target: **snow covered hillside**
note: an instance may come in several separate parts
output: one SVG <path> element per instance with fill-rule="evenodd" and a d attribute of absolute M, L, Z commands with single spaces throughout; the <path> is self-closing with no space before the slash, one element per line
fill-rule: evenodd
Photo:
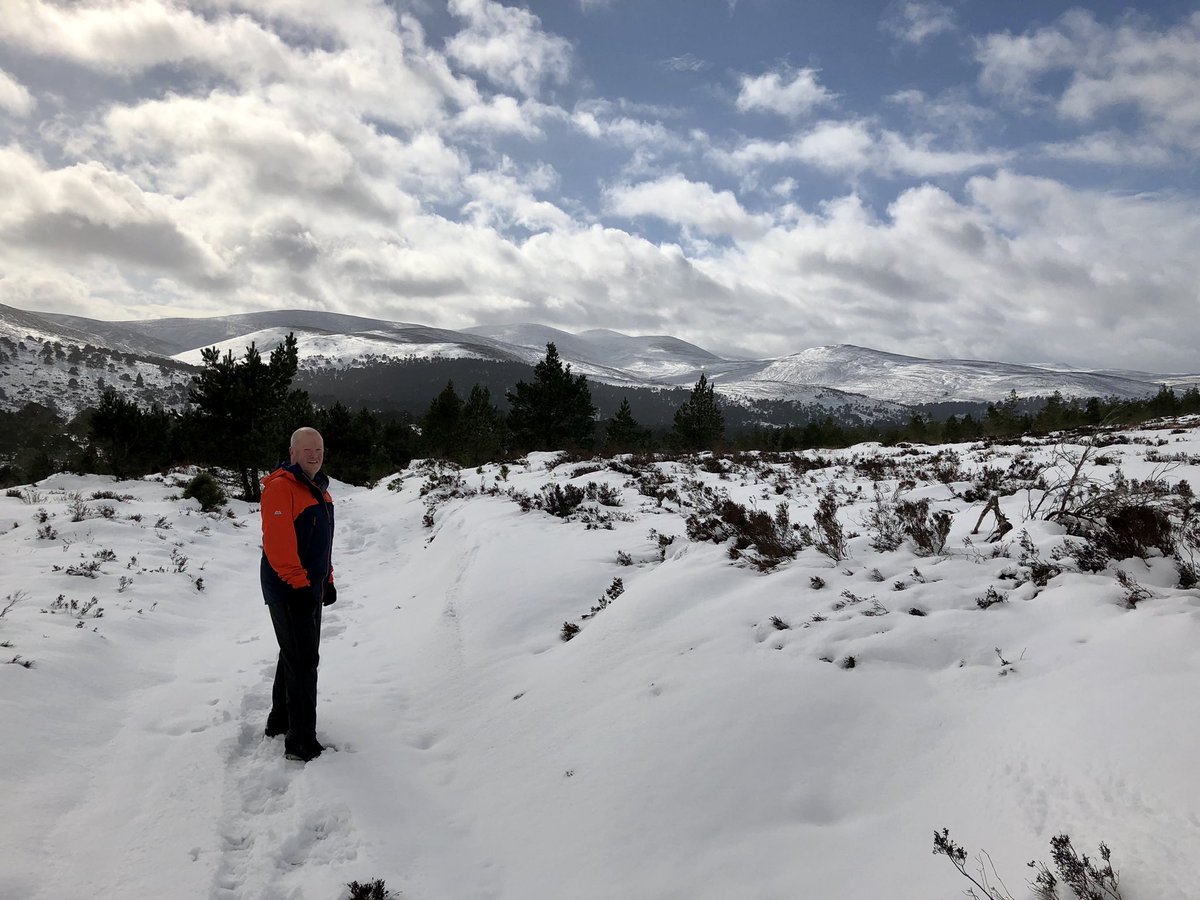
<path fill-rule="evenodd" d="M 0 315 L 0 409 L 17 409 L 29 402 L 41 404 L 69 419 L 82 409 L 97 405 L 106 387 L 115 388 L 126 398 L 137 402 L 148 408 L 155 404 L 178 409 L 184 402 L 191 384 L 192 368 L 167 358 L 125 352 L 88 343 L 85 335 L 57 329 L 45 330 L 36 327 L 36 322 L 13 321 Z"/>
<path fill-rule="evenodd" d="M 952 401 L 1001 400 L 1014 390 L 1020 396 L 1048 396 L 1058 390 L 1066 398 L 1108 397 L 1141 398 L 1153 393 L 1156 376 L 1145 375 L 1141 380 L 1125 375 L 1067 371 L 990 361 L 921 359 L 848 345 L 812 348 L 774 361 L 747 377 L 724 385 L 726 391 L 752 390 L 755 384 L 821 384 L 879 399 L 910 403 L 928 403 Z"/>
<path fill-rule="evenodd" d="M 0 305 L 0 330 L 23 334 L 32 328 L 62 341 L 90 340 L 92 344 L 148 355 L 167 352 L 178 362 L 199 366 L 201 348 L 216 346 L 239 357 L 252 341 L 265 355 L 291 331 L 297 335 L 301 368 L 315 371 L 368 367 L 397 358 L 450 359 L 468 358 L 534 364 L 544 356 L 547 342 L 554 342 L 564 362 L 594 381 L 626 387 L 691 387 L 703 372 L 731 402 L 782 401 L 879 420 L 896 418 L 895 404 L 1001 401 L 1014 389 L 1021 396 L 1048 396 L 1057 390 L 1065 397 L 1150 397 L 1163 382 L 1182 389 L 1200 382 L 1200 375 L 1104 371 L 1090 372 L 1060 367 L 1020 365 L 995 361 L 915 358 L 846 344 L 811 348 L 781 358 L 729 359 L 672 336 L 635 336 L 601 328 L 575 334 L 534 323 L 480 326 L 456 330 L 313 310 L 276 310 L 217 317 L 108 322 L 55 314 L 36 314 Z"/>
<path fill-rule="evenodd" d="M 777 898 L 953 900 L 968 886 L 945 859 L 930 854 L 933 830 L 945 827 L 973 853 L 985 849 L 1016 900 L 1029 900 L 1027 860 L 1049 858 L 1048 839 L 1067 831 L 1084 853 L 1109 844 L 1125 900 L 1194 899 L 1200 810 L 1200 593 L 1181 587 L 1178 563 L 1158 550 L 1105 560 L 1093 544 L 1032 513 L 1066 471 L 1080 447 L 1047 445 L 880 448 L 717 460 L 560 462 L 552 453 L 473 471 L 418 464 L 371 489 L 334 485 L 339 521 L 335 558 L 339 602 L 325 611 L 317 735 L 338 748 L 305 766 L 282 758 L 282 740 L 262 736 L 276 649 L 258 586 L 258 510 L 242 501 L 209 515 L 178 495 L 186 474 L 133 481 L 59 475 L 0 496 L 0 660 L 0 759 L 7 815 L 0 817 L 0 896 L 38 900 L 162 897 L 222 900 L 330 900 L 348 897 L 345 883 L 380 878 L 407 900 L 573 898 Z M 1108 435 L 1081 472 L 1099 493 L 1160 481 L 1155 502 L 1187 511 L 1200 476 L 1200 421 Z M 949 516 L 949 534 L 882 548 L 895 496 Z M 744 509 L 763 542 L 739 551 L 717 520 L 729 500 Z M 992 543 L 993 514 L 973 533 L 992 485 L 1013 530 Z M 845 554 L 818 515 L 834 504 Z M 788 552 L 769 553 L 768 534 Z"/>

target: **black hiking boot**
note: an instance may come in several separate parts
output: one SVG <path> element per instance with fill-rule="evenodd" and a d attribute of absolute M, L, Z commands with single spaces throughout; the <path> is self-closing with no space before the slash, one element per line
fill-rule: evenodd
<path fill-rule="evenodd" d="M 286 734 L 288 727 L 287 720 L 281 721 L 270 716 L 268 716 L 264 732 L 265 736 L 269 738 L 273 738 L 277 736 Z"/>
<path fill-rule="evenodd" d="M 285 745 L 285 758 L 306 763 L 318 757 L 326 748 L 315 739 L 298 745 L 290 746 Z"/>

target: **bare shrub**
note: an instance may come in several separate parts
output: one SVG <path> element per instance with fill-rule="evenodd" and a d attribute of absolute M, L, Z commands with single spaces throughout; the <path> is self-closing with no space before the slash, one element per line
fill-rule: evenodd
<path fill-rule="evenodd" d="M 1100 865 L 1085 855 L 1080 855 L 1073 846 L 1070 836 L 1064 833 L 1051 838 L 1051 858 L 1058 875 L 1053 874 L 1045 863 L 1031 860 L 1027 865 L 1036 874 L 1029 886 L 1039 900 L 1066 900 L 1058 891 L 1060 880 L 1073 892 L 1072 897 L 1081 900 L 1123 900 L 1119 887 L 1119 876 L 1111 864 L 1111 852 L 1104 842 L 1099 844 Z M 933 854 L 946 856 L 957 871 L 973 885 L 964 892 L 974 900 L 1013 900 L 1013 896 L 997 872 L 985 850 L 977 858 L 973 874 L 967 870 L 967 854 L 964 848 L 949 837 L 949 829 L 934 832 Z"/>
<path fill-rule="evenodd" d="M 780 503 L 773 517 L 762 510 L 752 510 L 725 497 L 719 497 L 707 508 L 699 509 L 688 516 L 686 525 L 689 538 L 696 541 L 711 541 L 718 544 L 733 539 L 729 552 L 732 559 L 744 559 L 761 571 L 770 571 L 786 560 L 793 558 L 805 544 L 791 525 L 787 504 Z"/>
<path fill-rule="evenodd" d="M 849 555 L 846 536 L 837 517 L 839 506 L 835 492 L 830 490 L 821 495 L 814 516 L 814 524 L 811 528 L 807 526 L 801 529 L 801 538 L 806 543 L 812 543 L 822 553 L 835 562 L 845 560 Z"/>
<path fill-rule="evenodd" d="M 927 498 L 916 501 L 899 500 L 896 505 L 896 514 L 905 533 L 912 538 L 919 555 L 941 555 L 944 551 L 952 522 L 951 515 L 945 511 L 930 512 L 930 502 Z"/>
<path fill-rule="evenodd" d="M 1125 592 L 1125 607 L 1129 609 L 1135 609 L 1139 603 L 1152 598 L 1153 594 L 1146 588 L 1138 582 L 1127 571 L 1118 569 L 1116 575 L 1116 579 Z"/>

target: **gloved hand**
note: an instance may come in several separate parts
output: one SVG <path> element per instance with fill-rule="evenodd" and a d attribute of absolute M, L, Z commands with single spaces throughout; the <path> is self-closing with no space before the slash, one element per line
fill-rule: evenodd
<path fill-rule="evenodd" d="M 337 587 L 331 582 L 325 586 L 322 602 L 323 606 L 329 606 L 336 602 L 337 598 Z"/>

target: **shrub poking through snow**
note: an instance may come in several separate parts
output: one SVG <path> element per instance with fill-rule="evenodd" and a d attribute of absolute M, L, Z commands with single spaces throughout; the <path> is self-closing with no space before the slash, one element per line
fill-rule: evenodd
<path fill-rule="evenodd" d="M 814 516 L 814 525 L 810 527 L 806 526 L 800 530 L 802 539 L 805 543 L 812 543 L 822 553 L 835 562 L 845 560 L 849 554 L 846 536 L 837 518 L 838 504 L 835 492 L 830 490 L 821 495 Z"/>
<path fill-rule="evenodd" d="M 189 481 L 184 490 L 182 496 L 189 499 L 196 499 L 200 504 L 202 510 L 206 512 L 211 511 L 225 504 L 227 500 L 225 492 L 219 483 L 210 472 L 200 472 Z"/>
<path fill-rule="evenodd" d="M 621 491 L 609 484 L 605 483 L 588 482 L 585 491 L 587 499 L 595 501 L 604 506 L 617 507 L 622 505 Z"/>
<path fill-rule="evenodd" d="M 1139 603 L 1152 598 L 1152 593 L 1132 577 L 1127 571 L 1118 569 L 1116 575 L 1116 579 L 1125 592 L 1125 606 L 1129 609 L 1135 609 Z"/>
<path fill-rule="evenodd" d="M 370 882 L 362 883 L 354 880 L 346 885 L 349 890 L 348 900 L 388 900 L 396 895 L 388 891 L 382 878 Z"/>
<path fill-rule="evenodd" d="M 569 641 L 575 637 L 581 630 L 579 625 L 569 622 L 564 622 L 560 632 L 561 639 L 565 642 Z"/>
<path fill-rule="evenodd" d="M 896 505 L 896 513 L 904 533 L 913 540 L 918 554 L 923 556 L 940 555 L 944 552 L 946 542 L 951 526 L 951 515 L 945 511 L 930 512 L 930 502 L 927 498 L 916 501 L 899 500 Z"/>
<path fill-rule="evenodd" d="M 1059 834 L 1051 839 L 1051 857 L 1057 877 L 1043 861 L 1031 861 L 1026 865 L 1036 873 L 1030 886 L 1039 900 L 1123 900 L 1119 887 L 1119 876 L 1111 863 L 1111 852 L 1104 842 L 1099 844 L 1100 864 L 1076 851 L 1068 834 Z M 967 871 L 967 852 L 950 837 L 948 829 L 934 832 L 933 854 L 946 856 L 958 872 L 974 885 L 964 893 L 975 900 L 1014 900 L 985 851 L 977 858 L 974 873 Z M 1073 892 L 1070 899 L 1059 893 L 1060 881 Z"/>
<path fill-rule="evenodd" d="M 980 610 L 985 610 L 998 604 L 1007 602 L 1007 594 L 996 590 L 995 586 L 988 586 L 986 593 L 982 596 L 976 598 L 976 604 Z"/>
<path fill-rule="evenodd" d="M 896 496 L 888 497 L 876 486 L 873 505 L 867 510 L 862 523 L 870 535 L 870 546 L 877 551 L 886 552 L 898 550 L 904 539 L 904 530 L 896 508 Z"/>
<path fill-rule="evenodd" d="M 540 503 L 543 510 L 551 515 L 561 518 L 567 518 L 582 504 L 586 497 L 584 490 L 574 485 L 568 484 L 564 487 L 556 483 L 545 485 L 539 496 Z"/>
<path fill-rule="evenodd" d="M 586 620 L 593 617 L 600 611 L 607 608 L 611 602 L 618 598 L 624 591 L 624 586 L 621 578 L 614 578 L 610 586 L 592 607 L 589 613 L 584 614 L 581 618 Z"/>
<path fill-rule="evenodd" d="M 752 510 L 725 497 L 717 497 L 707 506 L 689 515 L 686 522 L 688 537 L 693 540 L 720 543 L 733 539 L 728 553 L 732 559 L 744 559 L 760 571 L 770 571 L 786 560 L 794 558 L 804 543 L 791 525 L 787 505 L 780 503 L 774 516 L 759 510 Z"/>
<path fill-rule="evenodd" d="M 1029 579 L 1039 588 L 1045 587 L 1049 580 L 1061 574 L 1061 568 L 1042 559 L 1039 549 L 1026 530 L 1022 530 L 1019 541 L 1021 552 L 1018 563 L 1027 570 Z"/>
<path fill-rule="evenodd" d="M 1068 538 L 1064 540 L 1061 546 L 1052 551 L 1051 556 L 1057 561 L 1066 558 L 1074 559 L 1080 571 L 1094 573 L 1102 572 L 1108 565 L 1110 558 L 1104 549 L 1088 541 L 1075 541 Z"/>

